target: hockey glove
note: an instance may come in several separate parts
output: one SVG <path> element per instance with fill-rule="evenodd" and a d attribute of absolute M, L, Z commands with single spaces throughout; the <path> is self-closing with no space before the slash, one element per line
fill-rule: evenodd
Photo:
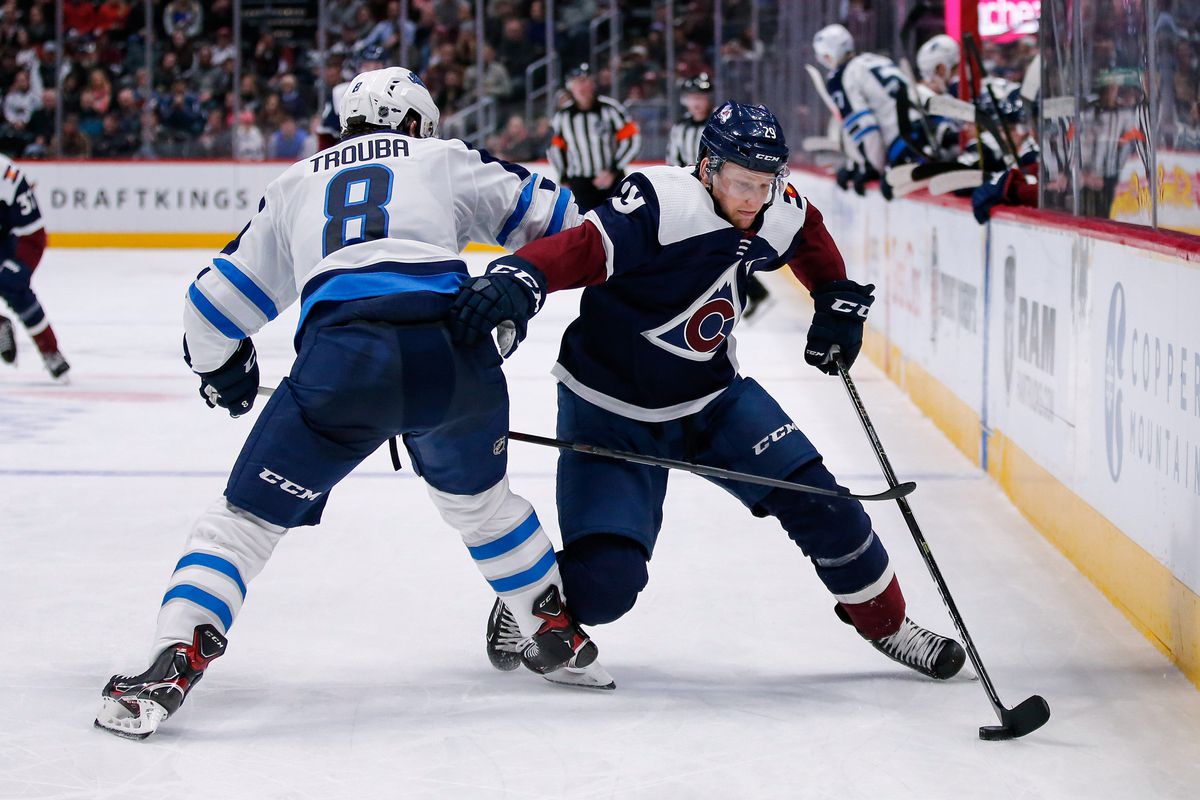
<path fill-rule="evenodd" d="M 210 408 L 220 407 L 228 410 L 231 417 L 238 417 L 252 410 L 259 386 L 259 369 L 253 344 L 250 338 L 245 338 L 226 362 L 218 369 L 208 372 L 197 373 L 201 380 L 199 393 Z M 191 360 L 185 336 L 184 343 L 184 361 L 191 367 Z"/>
<path fill-rule="evenodd" d="M 861 348 L 865 321 L 874 298 L 872 294 L 875 285 L 861 285 L 849 280 L 839 280 L 825 284 L 812 292 L 815 311 L 805 351 L 805 361 L 829 375 L 837 374 L 837 367 L 834 361 L 834 353 L 838 353 L 847 369 L 853 364 Z"/>
<path fill-rule="evenodd" d="M 514 255 L 509 255 L 492 262 L 484 276 L 470 278 L 462 284 L 449 310 L 449 326 L 453 341 L 473 347 L 485 339 L 493 329 L 497 329 L 497 347 L 505 359 L 515 352 L 517 345 L 525 338 L 528 322 L 540 309 L 545 293 L 546 280 L 541 271 L 527 261 Z"/>
<path fill-rule="evenodd" d="M 835 176 L 835 181 L 838 187 L 843 190 L 847 190 L 858 172 L 857 165 L 852 163 L 843 166 L 836 171 Z"/>

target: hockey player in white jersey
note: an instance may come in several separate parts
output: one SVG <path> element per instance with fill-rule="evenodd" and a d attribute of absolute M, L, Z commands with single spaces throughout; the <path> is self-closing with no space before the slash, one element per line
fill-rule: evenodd
<path fill-rule="evenodd" d="M 920 159 L 922 143 L 909 102 L 911 86 L 890 58 L 872 53 L 856 54 L 853 38 L 844 26 L 833 24 L 821 29 L 814 37 L 813 46 L 817 59 L 827 72 L 826 89 L 841 115 L 844 132 L 855 150 L 850 154 L 850 163 L 838 172 L 838 183 L 843 189 L 852 183 L 861 194 L 865 181 L 883 176 L 887 167 Z M 886 196 L 889 190 L 885 181 L 880 185 Z"/>
<path fill-rule="evenodd" d="M 958 70 L 961 58 L 961 49 L 957 41 L 945 34 L 938 34 L 923 43 L 916 54 L 916 60 L 920 81 L 915 88 L 917 101 L 924 106 L 930 98 L 937 95 L 957 96 Z M 955 157 L 960 151 L 960 133 L 963 125 L 958 121 L 938 115 L 929 115 L 928 121 L 932 130 L 937 151 L 944 157 Z"/>
<path fill-rule="evenodd" d="M 413 465 L 447 524 L 456 529 L 486 580 L 513 611 L 526 644 L 520 660 L 536 673 L 593 665 L 597 647 L 566 613 L 554 550 L 529 502 L 510 491 L 506 475 L 508 400 L 498 351 L 490 341 L 478 346 L 454 345 L 443 321 L 456 290 L 470 276 L 459 254 L 471 239 L 516 247 L 578 223 L 571 194 L 548 179 L 453 140 L 434 139 L 440 113 L 417 75 L 394 66 L 358 75 L 342 98 L 342 142 L 292 166 L 268 187 L 255 216 L 188 288 L 184 312 L 184 357 L 200 379 L 202 398 L 236 417 L 251 411 L 260 380 L 251 335 L 298 299 L 301 304 L 294 366 L 259 415 L 231 473 L 224 495 L 194 523 L 159 609 L 149 668 L 137 677 L 114 676 L 104 688 L 96 726 L 128 738 L 145 738 L 177 709 L 212 660 L 224 652 L 227 634 L 252 582 L 290 527 L 317 524 L 333 487 L 391 436 L 402 436 Z M 484 303 L 503 302 L 504 281 L 476 296 Z"/>

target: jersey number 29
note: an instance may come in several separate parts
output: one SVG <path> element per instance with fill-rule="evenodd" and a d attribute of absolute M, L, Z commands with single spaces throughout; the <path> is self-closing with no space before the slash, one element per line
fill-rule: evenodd
<path fill-rule="evenodd" d="M 389 217 L 386 207 L 392 197 L 393 173 L 386 167 L 376 164 L 345 169 L 337 173 L 327 185 L 324 211 L 326 219 L 323 237 L 323 257 L 349 245 L 384 238 L 388 235 Z"/>

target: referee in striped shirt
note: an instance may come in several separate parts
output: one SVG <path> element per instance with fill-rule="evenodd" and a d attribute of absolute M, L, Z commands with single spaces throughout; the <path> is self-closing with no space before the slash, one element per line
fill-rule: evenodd
<path fill-rule="evenodd" d="M 620 104 L 611 98 L 597 94 L 595 81 L 588 64 L 581 64 L 569 73 L 566 84 L 572 100 L 554 115 L 551 122 L 552 138 L 548 158 L 559 174 L 560 182 L 570 188 L 581 211 L 586 211 L 602 203 L 624 176 L 625 170 L 640 150 L 641 139 L 638 127 Z"/>
<path fill-rule="evenodd" d="M 713 87 L 708 75 L 703 72 L 695 77 L 684 81 L 680 87 L 680 99 L 686 111 L 682 119 L 671 127 L 668 137 L 666 164 L 673 166 L 689 166 L 697 163 L 698 157 L 700 135 L 713 109 L 712 95 Z"/>
<path fill-rule="evenodd" d="M 702 73 L 685 81 L 680 85 L 680 99 L 686 110 L 682 119 L 671 127 L 669 132 L 666 159 L 667 165 L 684 167 L 698 164 L 700 136 L 713 110 L 713 86 L 707 74 Z M 765 306 L 764 302 L 769 298 L 769 292 L 757 277 L 749 275 L 746 283 L 747 305 L 743 316 L 748 319 Z"/>

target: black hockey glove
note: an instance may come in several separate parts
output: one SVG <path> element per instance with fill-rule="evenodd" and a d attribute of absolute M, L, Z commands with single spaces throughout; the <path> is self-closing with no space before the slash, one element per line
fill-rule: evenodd
<path fill-rule="evenodd" d="M 210 408 L 220 407 L 226 409 L 232 417 L 239 417 L 252 409 L 257 393 L 260 378 L 255 349 L 250 338 L 245 338 L 226 362 L 219 368 L 209 372 L 197 373 L 201 380 L 199 393 Z M 190 368 L 192 364 L 185 336 L 184 343 L 184 359 Z"/>
<path fill-rule="evenodd" d="M 865 321 L 874 298 L 872 294 L 875 285 L 861 285 L 849 280 L 839 280 L 825 284 L 812 292 L 815 311 L 805 351 L 805 361 L 829 375 L 837 374 L 837 368 L 833 359 L 835 347 L 847 369 L 853 364 L 861 348 Z"/>
<path fill-rule="evenodd" d="M 856 165 L 852 163 L 845 165 L 838 169 L 835 175 L 835 181 L 838 187 L 843 190 L 847 190 L 854 179 L 858 171 Z"/>
<path fill-rule="evenodd" d="M 493 329 L 497 329 L 497 347 L 505 359 L 515 352 L 517 345 L 525 338 L 528 322 L 540 308 L 545 295 L 546 279 L 539 269 L 529 262 L 514 255 L 508 255 L 493 261 L 483 276 L 470 278 L 462 284 L 450 308 L 448 323 L 454 342 L 473 346 L 484 340 Z"/>

